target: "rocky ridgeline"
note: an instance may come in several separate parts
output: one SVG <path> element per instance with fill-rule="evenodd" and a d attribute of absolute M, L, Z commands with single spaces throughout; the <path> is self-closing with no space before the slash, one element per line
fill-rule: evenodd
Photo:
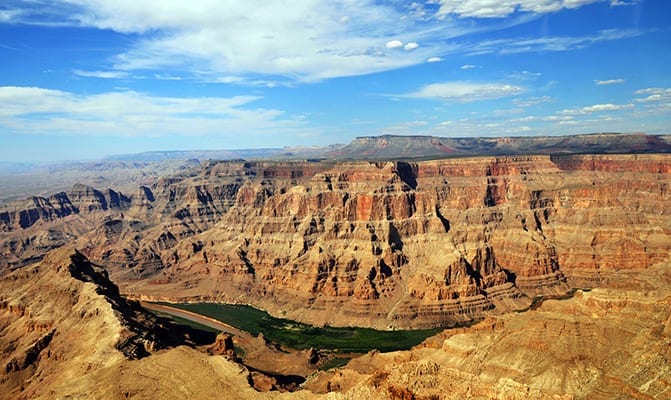
<path fill-rule="evenodd" d="M 667 135 L 649 135 L 642 133 L 625 134 L 619 133 L 598 133 L 596 134 L 560 136 L 478 137 L 455 138 L 451 137 L 387 135 L 357 138 L 347 145 L 327 153 L 328 156 L 344 159 L 389 159 L 420 158 L 464 157 L 473 156 L 523 155 L 534 154 L 544 155 L 565 154 L 622 154 L 671 153 L 671 137 Z"/>
<path fill-rule="evenodd" d="M 167 177 L 130 195 L 78 186 L 61 196 L 69 200 L 14 205 L 0 213 L 4 232 L 0 233 L 3 268 L 11 268 L 38 259 L 51 248 L 75 241 L 78 249 L 96 263 L 107 267 L 124 291 L 139 297 L 242 302 L 266 309 L 273 314 L 317 324 L 404 327 L 448 326 L 527 307 L 535 295 L 565 293 L 571 286 L 588 287 L 607 285 L 611 274 L 623 269 L 646 268 L 666 258 L 671 247 L 670 199 L 671 155 L 583 155 L 579 156 L 519 156 L 479 157 L 413 162 L 210 162 L 194 173 Z M 31 225 L 21 226 L 19 214 L 30 211 L 39 217 Z"/>
<path fill-rule="evenodd" d="M 145 357 L 155 350 L 176 342 L 170 336 L 168 329 L 154 316 L 141 309 L 138 304 L 127 301 L 119 295 L 118 289 L 109 279 L 104 269 L 91 264 L 87 259 L 73 249 L 67 246 L 50 253 L 41 263 L 4 275 L 0 280 L 0 391 L 0 398 L 26 399 L 52 395 L 45 393 L 42 380 L 30 377 L 49 376 L 47 386 L 66 385 L 75 378 L 95 369 L 108 367 L 124 359 L 137 359 Z"/>

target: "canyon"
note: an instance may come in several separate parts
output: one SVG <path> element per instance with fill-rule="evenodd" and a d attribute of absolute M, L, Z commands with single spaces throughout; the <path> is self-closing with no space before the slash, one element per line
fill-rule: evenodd
<path fill-rule="evenodd" d="M 131 195 L 76 184 L 70 191 L 14 203 L 0 213 L 0 248 L 3 255 L 1 268 L 10 270 L 40 259 L 50 250 L 70 242 L 95 264 L 104 266 L 125 295 L 142 300 L 224 302 L 250 304 L 278 316 L 318 325 L 346 325 L 374 327 L 379 329 L 453 326 L 528 307 L 534 296 L 564 293 L 573 287 L 590 288 L 607 285 L 611 274 L 622 269 L 642 270 L 665 259 L 671 249 L 669 185 L 671 155 L 569 155 L 477 157 L 411 162 L 320 161 L 310 162 L 211 162 L 185 173 L 162 178 L 152 187 L 142 186 Z"/>
<path fill-rule="evenodd" d="M 175 398 L 168 388 L 189 376 L 189 368 L 201 368 L 203 388 L 185 385 L 183 394 L 201 398 L 238 393 L 240 398 L 283 397 L 316 398 L 669 398 L 671 331 L 671 257 L 671 154 L 519 154 L 408 160 L 208 161 L 127 191 L 78 184 L 62 192 L 10 202 L 0 209 L 0 330 L 3 372 L 0 383 L 16 399 L 92 392 L 104 398 L 151 398 L 152 392 Z M 372 352 L 352 360 L 347 366 L 311 376 L 301 390 L 291 393 L 254 391 L 250 370 L 232 357 L 213 356 L 192 340 L 169 332 L 170 323 L 143 311 L 135 301 L 246 303 L 280 317 L 319 326 L 355 326 L 388 329 L 450 328 L 410 350 L 388 353 Z M 75 329 L 92 334 L 79 347 L 67 349 L 62 343 Z M 84 376 L 69 387 L 62 386 L 57 364 Z M 81 355 L 90 346 L 97 348 L 83 373 Z M 143 371 L 146 387 L 123 371 Z M 88 266 L 83 277 L 68 265 Z M 81 312 L 57 314 L 80 304 Z M 105 384 L 115 388 L 114 395 L 104 393 Z"/>

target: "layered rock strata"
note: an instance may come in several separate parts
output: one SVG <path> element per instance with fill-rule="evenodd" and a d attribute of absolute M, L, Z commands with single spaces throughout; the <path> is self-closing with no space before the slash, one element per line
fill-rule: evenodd
<path fill-rule="evenodd" d="M 595 289 L 589 292 L 579 291 L 569 300 L 547 300 L 533 311 L 491 317 L 470 328 L 446 330 L 408 351 L 385 353 L 373 352 L 353 360 L 346 367 L 318 375 L 305 385 L 306 389 L 318 393 L 345 392 L 345 398 L 474 399 L 665 399 L 671 394 L 671 367 L 668 361 L 671 356 L 671 319 L 669 258 L 649 270 L 613 277 L 614 281 L 627 285 L 628 289 Z"/>
<path fill-rule="evenodd" d="M 42 262 L 5 275 L 0 283 L 0 399 L 96 398 L 101 399 L 181 399 L 239 398 L 244 399 L 477 399 L 558 399 L 667 398 L 671 390 L 671 368 L 669 364 L 671 336 L 671 277 L 668 258 L 645 270 L 621 270 L 611 277 L 613 283 L 627 289 L 595 289 L 591 291 L 577 291 L 570 300 L 543 300 L 531 311 L 490 317 L 472 327 L 446 330 L 410 350 L 388 353 L 373 352 L 354 359 L 346 366 L 312 376 L 299 391 L 292 393 L 260 392 L 252 388 L 276 383 L 236 363 L 229 336 L 222 335 L 215 343 L 200 351 L 184 346 L 154 351 L 165 343 L 157 333 L 157 319 L 120 297 L 104 271 L 71 249 L 63 248 L 50 253 Z"/>
<path fill-rule="evenodd" d="M 530 156 L 480 157 L 416 162 L 211 162 L 196 172 L 165 178 L 152 187 L 141 187 L 119 210 L 97 206 L 95 191 L 77 199 L 79 213 L 57 216 L 42 223 L 64 242 L 76 240 L 78 249 L 97 263 L 106 266 L 124 290 L 138 297 L 171 300 L 241 302 L 263 308 L 275 315 L 317 324 L 410 328 L 467 323 L 494 314 L 526 308 L 534 296 L 565 293 L 571 286 L 590 287 L 609 285 L 610 276 L 620 269 L 643 269 L 664 259 L 671 248 L 670 155 L 604 155 L 600 156 Z M 19 265 L 24 247 L 39 256 L 28 239 L 16 244 L 16 236 L 34 234 L 35 225 L 23 228 L 13 223 L 3 235 L 3 251 Z M 88 216 L 77 231 L 70 231 L 84 214 Z"/>

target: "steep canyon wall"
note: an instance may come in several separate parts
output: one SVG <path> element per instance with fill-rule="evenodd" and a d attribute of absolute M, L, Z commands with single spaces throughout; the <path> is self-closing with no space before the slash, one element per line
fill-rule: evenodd
<path fill-rule="evenodd" d="M 130 195 L 78 186 L 70 192 L 13 205 L 0 212 L 0 248 L 4 253 L 2 269 L 13 268 L 38 258 L 49 249 L 70 242 L 95 263 L 105 266 L 124 291 L 136 297 L 170 300 L 239 302 L 261 307 L 276 315 L 317 324 L 410 328 L 465 323 L 488 316 L 527 307 L 534 296 L 564 294 L 569 288 L 609 286 L 615 275 L 649 267 L 668 259 L 671 242 L 671 155 L 582 155 L 578 156 L 533 156 L 477 157 L 416 162 L 211 162 L 194 171 L 163 179 Z"/>

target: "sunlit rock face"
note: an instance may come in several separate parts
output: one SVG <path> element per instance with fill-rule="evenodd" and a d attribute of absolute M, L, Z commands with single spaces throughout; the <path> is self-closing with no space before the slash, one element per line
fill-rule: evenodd
<path fill-rule="evenodd" d="M 408 351 L 388 353 L 373 352 L 353 360 L 345 368 L 320 374 L 306 384 L 305 388 L 317 393 L 335 391 L 346 393 L 347 398 L 529 399 L 571 399 L 666 398 L 670 388 L 671 369 L 668 362 L 670 355 L 671 323 L 669 259 L 645 270 L 629 271 L 611 277 L 611 282 L 626 285 L 626 289 L 594 289 L 590 291 L 577 291 L 571 299 L 543 301 L 534 311 L 489 317 L 472 327 L 446 330 Z"/>
<path fill-rule="evenodd" d="M 671 247 L 670 155 L 582 155 L 578 156 L 520 156 L 478 157 L 412 162 L 209 162 L 199 169 L 163 179 L 151 187 L 141 187 L 129 195 L 79 186 L 66 195 L 70 202 L 49 201 L 52 207 L 16 204 L 0 213 L 5 224 L 1 239 L 4 267 L 15 267 L 40 257 L 49 249 L 70 242 L 94 262 L 106 266 L 125 292 L 144 298 L 204 300 L 249 303 L 277 315 L 317 324 L 407 328 L 449 326 L 527 307 L 535 295 L 564 293 L 571 287 L 607 287 L 617 271 L 644 269 L 666 258 Z M 38 209 L 38 222 L 22 228 L 16 216 L 29 209 Z"/>
<path fill-rule="evenodd" d="M 50 398 L 81 397 L 112 398 L 172 398 L 177 384 L 189 398 L 266 398 L 274 395 L 255 391 L 250 385 L 250 372 L 225 357 L 184 347 L 171 348 L 164 325 L 119 294 L 141 298 L 249 303 L 279 316 L 317 324 L 404 328 L 479 324 L 444 331 L 412 350 L 385 354 L 374 352 L 357 358 L 339 370 L 313 375 L 301 391 L 284 397 L 313 398 L 662 398 L 669 392 L 671 252 L 671 155 L 583 155 L 479 157 L 415 162 L 213 162 L 126 194 L 79 185 L 59 194 L 10 204 L 0 211 L 0 354 L 0 398 Z M 574 287 L 583 288 L 568 299 L 539 301 L 537 296 L 562 295 Z M 213 354 L 226 354 L 231 348 L 223 339 L 207 348 Z M 200 380 L 191 379 L 198 369 Z"/>

